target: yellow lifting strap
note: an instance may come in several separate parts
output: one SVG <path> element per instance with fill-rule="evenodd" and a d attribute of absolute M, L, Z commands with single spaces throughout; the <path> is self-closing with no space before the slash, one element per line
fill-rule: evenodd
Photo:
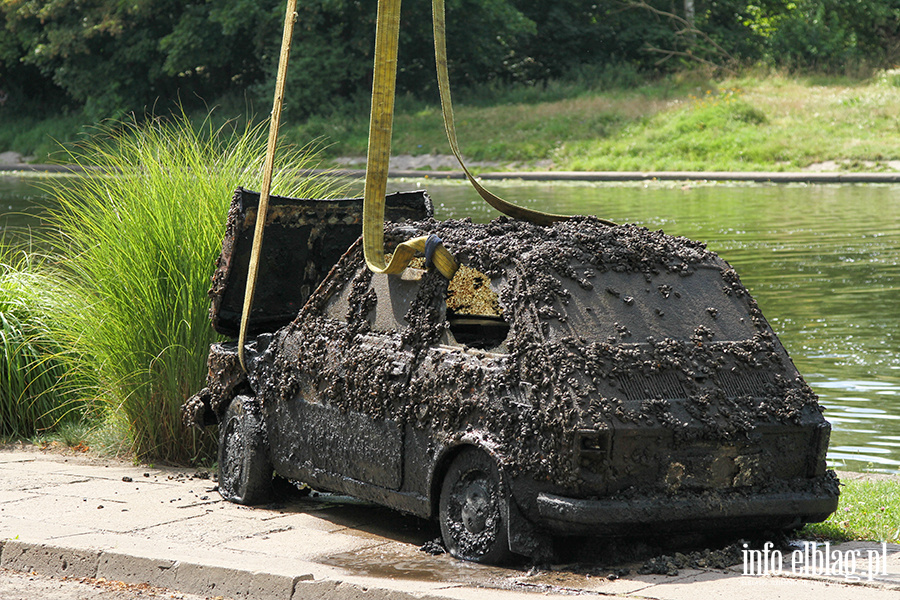
<path fill-rule="evenodd" d="M 426 238 L 417 238 L 401 244 L 394 253 L 390 264 L 385 264 L 383 233 L 384 201 L 390 154 L 395 92 L 401 0 L 379 0 L 376 33 L 375 62 L 364 205 L 363 231 L 364 251 L 368 267 L 374 272 L 394 274 L 402 272 L 417 250 L 424 248 Z M 445 12 L 444 0 L 433 0 L 433 21 L 436 62 L 444 125 L 451 149 L 471 184 L 486 202 L 505 215 L 543 225 L 548 225 L 570 217 L 537 211 L 512 204 L 500 198 L 482 186 L 464 164 L 458 144 L 451 100 L 447 62 Z M 444 275 L 451 279 L 457 268 L 455 258 L 440 244 L 433 256 L 434 263 Z M 611 221 L 600 220 L 605 224 L 614 225 Z"/>
<path fill-rule="evenodd" d="M 273 175 L 275 151 L 276 149 L 285 89 L 285 83 L 295 20 L 297 0 L 288 0 L 286 11 L 273 106 L 270 125 L 266 156 L 263 169 L 263 178 L 248 271 L 239 332 L 238 355 L 242 369 L 246 372 L 244 357 L 244 348 L 246 340 L 247 326 L 254 296 L 261 250 Z"/>
<path fill-rule="evenodd" d="M 386 263 L 384 248 L 384 217 L 386 186 L 391 148 L 398 47 L 399 43 L 400 0 L 378 0 L 372 100 L 363 211 L 363 240 L 366 263 L 370 270 L 377 273 L 398 274 L 404 270 L 416 253 L 424 251 L 428 237 L 417 238 L 399 244 L 393 254 L 390 264 Z M 441 244 L 434 251 L 432 259 L 435 265 L 446 278 L 452 278 L 458 267 L 454 258 Z"/>
<path fill-rule="evenodd" d="M 505 201 L 483 187 L 470 172 L 464 163 L 458 144 L 450 91 L 446 45 L 445 6 L 444 0 L 433 0 L 433 23 L 436 65 L 444 125 L 450 147 L 470 183 L 487 203 L 500 212 L 510 217 L 543 225 L 547 225 L 570 218 L 568 216 L 546 213 L 518 206 Z"/>

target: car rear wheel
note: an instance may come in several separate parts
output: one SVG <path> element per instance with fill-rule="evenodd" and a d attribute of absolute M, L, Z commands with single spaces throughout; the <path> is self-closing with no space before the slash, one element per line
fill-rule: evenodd
<path fill-rule="evenodd" d="M 249 396 L 237 396 L 231 401 L 219 426 L 218 467 L 218 486 L 221 497 L 235 503 L 247 505 L 261 504 L 271 500 L 273 491 L 273 468 L 268 456 L 262 419 L 258 409 Z"/>
<path fill-rule="evenodd" d="M 509 548 L 507 525 L 504 518 L 504 504 L 507 500 L 502 487 L 498 468 L 494 460 L 485 451 L 472 447 L 460 452 L 452 462 L 443 481 L 439 504 L 439 517 L 443 540 L 448 551 L 456 558 L 481 563 L 500 564 L 512 557 Z"/>

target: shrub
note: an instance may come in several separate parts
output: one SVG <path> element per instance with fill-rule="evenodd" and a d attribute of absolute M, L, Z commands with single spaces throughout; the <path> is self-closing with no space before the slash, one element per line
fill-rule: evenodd
<path fill-rule="evenodd" d="M 771 63 L 797 70 L 810 70 L 854 75 L 860 73 L 862 67 L 892 65 L 900 55 L 900 2 L 896 0 L 856 0 L 852 2 L 841 0 L 800 0 L 788 4 L 786 10 L 776 19 L 777 27 L 769 36 L 766 43 Z"/>
<path fill-rule="evenodd" d="M 28 437 L 48 429 L 81 413 L 83 406 L 77 399 L 77 386 L 64 366 L 63 346 L 55 340 L 52 316 L 59 307 L 58 302 L 67 296 L 60 288 L 60 283 L 54 278 L 45 274 L 27 255 L 4 246 L 0 252 L 2 259 L 0 266 L 0 379 L 0 437 Z"/>
<path fill-rule="evenodd" d="M 180 462 L 208 458 L 216 440 L 210 433 L 183 429 L 180 414 L 181 403 L 204 385 L 209 344 L 217 339 L 208 319 L 208 290 L 233 189 L 238 185 L 259 188 L 267 131 L 259 126 L 237 130 L 228 126 L 213 128 L 210 118 L 194 129 L 183 114 L 172 118 L 151 118 L 141 125 L 136 122 L 114 123 L 71 152 L 67 160 L 87 169 L 75 185 L 57 186 L 52 190 L 59 206 L 50 217 L 52 243 L 61 256 L 61 268 L 80 290 L 82 298 L 64 316 L 66 341 L 76 353 L 72 369 L 97 374 L 94 395 L 112 418 L 125 420 L 133 452 L 140 458 Z M 307 148 L 281 152 L 278 162 L 282 167 L 273 184 L 273 193 L 322 198 L 330 180 L 315 176 L 300 177 L 297 170 L 308 167 L 314 154 Z"/>

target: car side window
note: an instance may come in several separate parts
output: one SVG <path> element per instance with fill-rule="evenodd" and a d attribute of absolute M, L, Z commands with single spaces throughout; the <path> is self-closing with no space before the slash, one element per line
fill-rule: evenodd
<path fill-rule="evenodd" d="M 446 302 L 446 311 L 450 333 L 456 343 L 475 349 L 496 352 L 507 352 L 505 343 L 510 331 L 510 324 L 504 319 L 503 312 L 495 286 L 485 273 L 461 264 L 459 270 L 448 286 Z"/>
<path fill-rule="evenodd" d="M 510 325 L 504 318 L 504 311 L 499 302 L 496 284 L 482 272 L 462 264 L 447 288 L 445 303 L 439 312 L 442 318 L 447 318 L 448 334 L 443 341 L 447 344 L 494 352 L 507 352 L 506 343 L 510 330 Z M 367 318 L 372 331 L 386 333 L 401 332 L 409 325 L 406 318 L 421 287 L 421 279 L 424 272 L 420 267 L 421 259 L 416 259 L 410 269 L 401 276 L 389 276 L 381 274 L 371 274 L 366 294 L 371 300 L 371 308 L 368 312 Z M 364 265 L 347 284 L 329 299 L 324 312 L 329 318 L 346 323 L 351 310 L 351 297 L 354 287 L 360 278 L 366 275 Z"/>

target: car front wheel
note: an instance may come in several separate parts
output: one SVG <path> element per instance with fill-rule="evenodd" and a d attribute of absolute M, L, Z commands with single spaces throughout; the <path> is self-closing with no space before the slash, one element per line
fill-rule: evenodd
<path fill-rule="evenodd" d="M 456 558 L 480 563 L 501 564 L 510 558 L 507 526 L 504 519 L 504 504 L 507 500 L 502 488 L 498 468 L 494 460 L 483 450 L 471 447 L 461 451 L 452 462 L 443 481 L 439 503 L 439 517 L 443 540 L 448 551 Z"/>
<path fill-rule="evenodd" d="M 231 401 L 219 426 L 218 467 L 218 486 L 221 496 L 225 499 L 238 504 L 249 505 L 262 504 L 272 499 L 273 468 L 268 456 L 265 440 L 265 432 L 261 414 L 249 396 L 237 396 Z"/>

